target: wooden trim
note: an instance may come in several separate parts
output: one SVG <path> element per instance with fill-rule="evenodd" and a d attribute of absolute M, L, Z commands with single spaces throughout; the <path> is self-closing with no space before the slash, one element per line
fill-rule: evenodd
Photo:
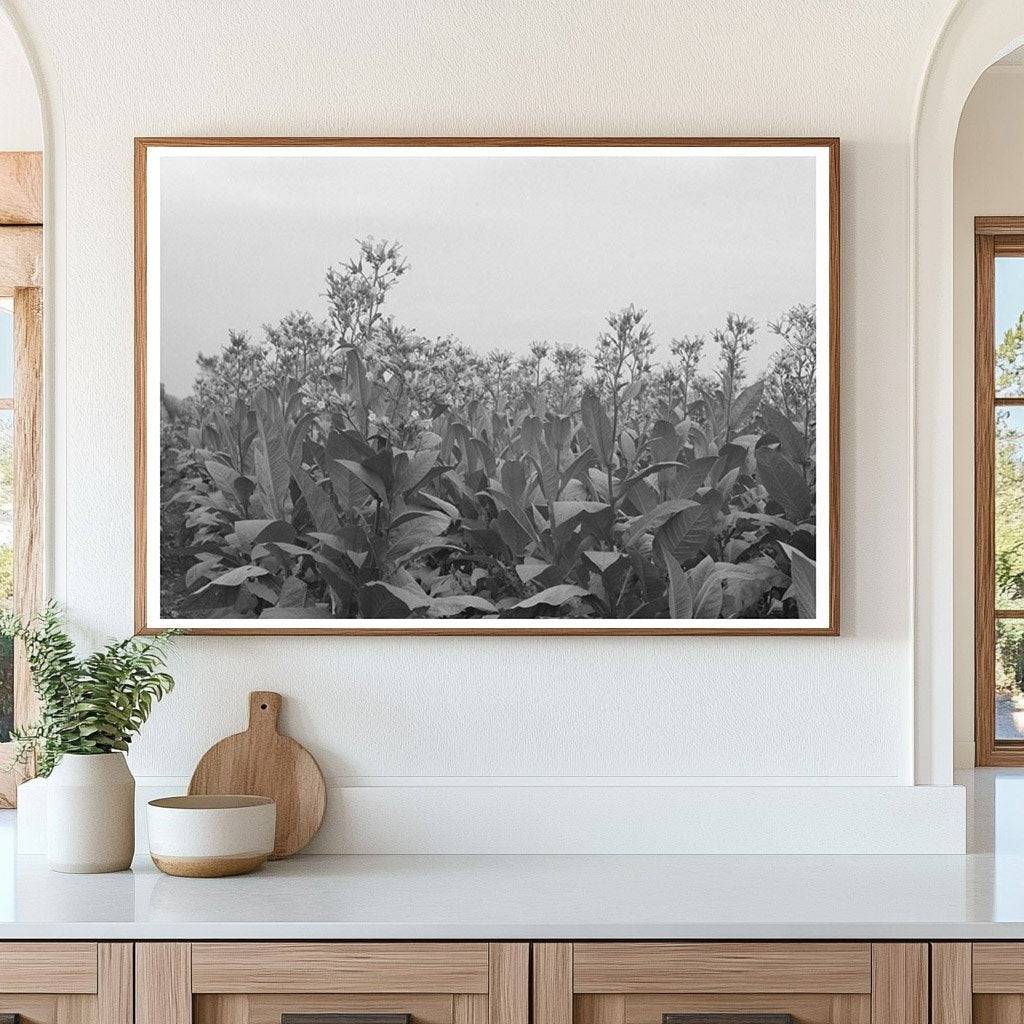
<path fill-rule="evenodd" d="M 617 994 L 579 994 L 574 996 L 574 1008 L 575 1024 L 625 1024 L 626 1015 L 625 1010 L 625 996 Z"/>
<path fill-rule="evenodd" d="M 488 944 L 488 1024 L 529 1024 L 530 1006 L 530 947 L 528 943 L 500 942 Z"/>
<path fill-rule="evenodd" d="M 0 225 L 41 225 L 43 221 L 43 161 L 41 152 L 11 151 L 0 153 Z"/>
<path fill-rule="evenodd" d="M 191 948 L 189 943 L 173 942 L 142 942 L 135 945 L 135 1024 L 192 1024 Z"/>
<path fill-rule="evenodd" d="M 38 226 L 0 226 L 0 281 L 6 289 L 41 287 L 43 270 L 43 229 Z"/>
<path fill-rule="evenodd" d="M 832 136 L 754 137 L 716 136 L 606 136 L 393 136 L 381 137 L 371 136 L 329 137 L 307 136 L 210 136 L 139 136 L 134 139 L 136 148 L 181 147 L 228 147 L 232 146 L 297 148 L 314 146 L 321 147 L 494 147 L 590 147 L 595 146 L 633 148 L 638 147 L 737 147 L 760 148 L 797 147 L 839 148 L 840 138 Z"/>
<path fill-rule="evenodd" d="M 15 297 L 14 401 L 16 408 L 14 446 L 14 606 L 23 619 L 34 615 L 41 609 L 43 588 L 42 491 L 43 351 L 42 290 L 35 288 L 16 290 Z M 16 654 L 15 677 L 15 707 L 17 724 L 24 725 L 36 719 L 38 708 L 23 647 L 19 644 Z"/>
<path fill-rule="evenodd" d="M 192 944 L 192 990 L 196 993 L 321 993 L 388 993 L 488 993 L 488 948 L 486 943 L 415 942 L 323 943 L 312 942 L 248 943 L 217 942 Z"/>
<path fill-rule="evenodd" d="M 452 996 L 452 1024 L 488 1024 L 488 996 L 484 994 L 471 994 L 457 993 Z M 422 1018 L 417 1016 L 418 1023 Z"/>
<path fill-rule="evenodd" d="M 993 237 L 993 251 L 996 256 L 1019 256 L 1024 255 L 1024 235 L 1018 236 L 1003 236 L 997 235 L 989 237 Z"/>
<path fill-rule="evenodd" d="M 923 943 L 874 943 L 872 947 L 872 991 L 871 1024 L 929 1024 L 929 969 L 928 946 Z"/>
<path fill-rule="evenodd" d="M 829 491 L 830 513 L 828 526 L 830 542 L 829 589 L 830 605 L 829 626 L 824 635 L 840 635 L 841 584 L 840 567 L 841 548 L 840 535 L 840 502 L 841 498 L 840 441 L 840 305 L 841 260 L 839 139 L 835 139 L 830 146 L 829 175 L 829 307 L 828 311 L 829 331 L 829 450 L 830 468 Z"/>
<path fill-rule="evenodd" d="M 819 993 L 870 993 L 872 981 L 871 945 L 864 943 L 715 943 L 626 942 L 620 943 L 575 943 L 573 967 L 575 993 L 615 992 L 624 994 L 670 992 L 687 993 L 767 993 L 790 992 Z"/>
<path fill-rule="evenodd" d="M 1020 942 L 978 942 L 971 945 L 972 957 L 971 971 L 972 981 L 972 992 L 977 993 L 1000 994 L 1019 994 L 1024 991 L 1024 948 Z"/>
<path fill-rule="evenodd" d="M 134 1024 L 134 949 L 132 943 L 100 943 L 97 950 L 98 978 L 96 1023 L 101 1024 Z"/>
<path fill-rule="evenodd" d="M 18 288 L 14 294 L 14 402 L 18 411 L 14 424 L 14 471 L 13 492 L 14 520 L 13 556 L 14 572 L 14 608 L 23 619 L 39 612 L 42 602 L 43 558 L 42 520 L 42 487 L 43 350 L 42 293 L 39 288 Z M 39 707 L 22 643 L 18 642 L 15 649 L 14 668 L 14 718 L 16 726 L 24 726 L 35 720 Z M 33 765 L 11 765 L 15 754 L 14 744 L 0 744 L 0 806 L 15 806 L 17 785 L 33 774 Z"/>
<path fill-rule="evenodd" d="M 931 1024 L 972 1024 L 972 948 L 970 943 L 931 943 L 930 974 Z"/>
<path fill-rule="evenodd" d="M 1024 218 L 1017 216 L 976 216 L 974 222 L 975 234 L 990 236 L 1011 235 L 1024 237 Z"/>
<path fill-rule="evenodd" d="M 134 511 L 135 525 L 134 538 L 135 572 L 134 614 L 136 634 L 157 632 L 148 626 L 146 545 L 147 523 L 146 486 L 146 456 L 147 436 L 146 413 L 147 347 L 147 305 L 146 301 L 147 271 L 147 147 L 143 140 L 136 139 L 134 149 L 134 258 L 135 270 L 134 293 L 134 327 L 135 349 L 134 372 Z"/>
<path fill-rule="evenodd" d="M 152 635 L 161 630 L 151 624 L 146 597 L 146 331 L 146 158 L 149 148 L 238 146 L 259 147 L 370 147 L 538 147 L 553 146 L 576 147 L 815 147 L 829 150 L 829 414 L 828 418 L 830 463 L 829 496 L 829 623 L 826 627 L 806 628 L 790 625 L 760 629 L 726 627 L 718 629 L 661 627 L 637 629 L 617 626 L 569 630 L 556 624 L 513 630 L 499 625 L 457 629 L 440 625 L 425 630 L 396 627 L 368 629 L 345 625 L 297 629 L 259 624 L 250 628 L 205 626 L 186 630 L 196 635 L 385 636 L 634 636 L 837 636 L 840 630 L 840 140 L 835 137 L 786 137 L 764 138 L 730 137 L 500 137 L 331 137 L 137 137 L 134 141 L 135 365 L 135 627 L 137 634 Z"/>
<path fill-rule="evenodd" d="M 4 942 L 0 948 L 0 993 L 93 994 L 97 993 L 97 944 L 93 942 Z"/>
<path fill-rule="evenodd" d="M 240 994 L 228 995 L 202 995 L 194 997 L 192 1008 L 193 1020 L 198 1024 L 250 1024 L 251 1019 L 255 1016 L 252 997 Z M 286 1012 L 290 1011 L 296 1004 L 290 1002 L 285 1006 L 276 1006 L 269 1016 L 274 1024 L 280 1024 Z M 301 998 L 292 995 L 291 999 L 296 1000 Z"/>
<path fill-rule="evenodd" d="M 836 994 L 831 1001 L 830 1024 L 871 1024 L 871 1006 L 872 1000 L 870 995 L 856 994 Z"/>
<path fill-rule="evenodd" d="M 569 943 L 534 943 L 532 948 L 533 964 L 533 1024 L 573 1024 L 573 945 Z"/>

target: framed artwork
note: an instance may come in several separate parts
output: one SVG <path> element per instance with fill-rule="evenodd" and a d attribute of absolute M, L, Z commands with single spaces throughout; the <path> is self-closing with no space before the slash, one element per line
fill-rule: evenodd
<path fill-rule="evenodd" d="M 136 616 L 141 633 L 174 626 L 200 633 L 467 634 L 836 634 L 838 630 L 838 139 L 516 138 L 429 139 L 149 138 L 136 140 Z"/>

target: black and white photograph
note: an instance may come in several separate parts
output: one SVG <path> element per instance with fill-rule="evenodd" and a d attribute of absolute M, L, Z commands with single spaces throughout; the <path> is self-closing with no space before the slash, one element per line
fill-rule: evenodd
<path fill-rule="evenodd" d="M 836 633 L 835 391 L 836 146 L 828 140 L 635 140 L 336 140 L 152 140 L 140 140 L 137 425 L 142 456 L 137 487 L 140 628 L 259 632 L 447 632 Z"/>

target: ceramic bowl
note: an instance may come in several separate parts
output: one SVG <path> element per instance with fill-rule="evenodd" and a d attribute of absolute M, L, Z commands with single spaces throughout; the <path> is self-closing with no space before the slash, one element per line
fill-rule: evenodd
<path fill-rule="evenodd" d="M 221 877 L 248 873 L 260 867 L 272 854 L 275 838 L 276 806 L 274 801 L 264 797 L 240 795 L 200 795 L 162 798 L 150 801 L 147 810 L 150 852 L 154 865 L 167 874 L 186 877 Z"/>

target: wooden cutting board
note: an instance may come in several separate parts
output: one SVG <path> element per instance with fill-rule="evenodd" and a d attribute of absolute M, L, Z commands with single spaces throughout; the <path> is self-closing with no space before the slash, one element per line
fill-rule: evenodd
<path fill-rule="evenodd" d="M 277 805 L 277 817 L 275 843 L 272 859 L 288 857 L 302 850 L 315 836 L 323 820 L 326 802 L 325 782 L 317 762 L 297 741 L 278 732 L 278 722 L 283 699 L 278 693 L 262 691 L 249 694 L 249 723 L 246 731 L 229 736 L 215 744 L 200 760 L 193 774 L 188 791 L 190 795 L 237 794 L 262 796 L 274 799 Z"/>

